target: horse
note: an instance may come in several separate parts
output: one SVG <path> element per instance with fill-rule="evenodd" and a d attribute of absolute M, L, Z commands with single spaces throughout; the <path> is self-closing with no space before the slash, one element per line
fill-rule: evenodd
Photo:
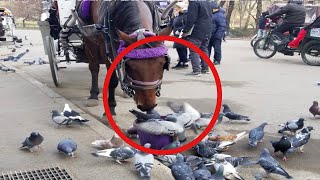
<path fill-rule="evenodd" d="M 169 36 L 172 30 L 171 26 L 161 29 L 159 28 L 158 17 L 158 12 L 153 1 L 102 1 L 91 1 L 90 16 L 86 21 L 81 20 L 80 24 L 84 25 L 97 24 L 103 24 L 108 26 L 108 33 L 99 33 L 92 36 L 84 36 L 83 39 L 85 45 L 84 48 L 85 55 L 89 63 L 89 69 L 91 73 L 92 81 L 90 95 L 87 102 L 97 102 L 99 93 L 98 82 L 99 64 L 106 64 L 107 70 L 115 58 L 117 54 L 115 47 L 124 48 L 139 40 L 149 36 Z M 126 56 L 122 62 L 125 72 L 120 82 L 126 94 L 133 98 L 137 106 L 141 111 L 148 112 L 152 111 L 157 105 L 156 100 L 156 96 L 160 96 L 160 88 L 164 70 L 168 68 L 170 63 L 167 54 L 163 52 L 165 46 L 162 42 L 152 42 L 137 48 L 137 51 L 142 50 L 139 52 L 148 51 L 152 51 L 156 49 L 163 51 L 158 56 L 148 57 L 142 53 L 140 57 L 130 56 Z M 108 92 L 108 101 L 111 114 L 116 116 L 115 108 L 117 104 L 115 98 L 115 90 L 119 83 L 119 78 L 115 70 L 110 80 Z"/>

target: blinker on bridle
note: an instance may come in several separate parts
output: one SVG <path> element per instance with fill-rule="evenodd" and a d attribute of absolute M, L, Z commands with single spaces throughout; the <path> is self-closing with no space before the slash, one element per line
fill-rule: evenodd
<path fill-rule="evenodd" d="M 126 63 L 131 60 L 147 59 L 151 58 L 164 57 L 166 61 L 166 62 L 163 69 L 165 69 L 169 70 L 169 66 L 170 62 L 169 56 L 167 54 L 168 50 L 163 43 L 161 46 L 155 47 L 154 47 L 148 43 L 147 44 L 148 48 L 145 48 L 135 49 L 126 54 L 124 58 L 120 63 L 121 68 L 120 66 L 119 70 L 123 72 L 119 72 L 120 75 L 123 74 L 123 80 L 119 76 L 122 90 L 129 96 L 132 97 L 134 96 L 134 90 L 148 90 L 155 89 L 156 91 L 156 96 L 159 97 L 161 88 L 162 80 L 160 79 L 150 82 L 146 82 L 133 79 L 126 73 Z M 145 38 L 145 36 L 156 36 L 156 34 L 152 32 L 147 31 L 143 29 L 139 29 L 130 35 L 130 37 L 136 37 L 138 41 Z M 118 50 L 118 54 L 122 52 L 126 47 L 124 41 L 120 40 L 120 45 Z"/>

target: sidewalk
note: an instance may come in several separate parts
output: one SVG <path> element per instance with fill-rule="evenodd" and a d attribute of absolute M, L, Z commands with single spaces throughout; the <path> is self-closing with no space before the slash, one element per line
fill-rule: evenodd
<path fill-rule="evenodd" d="M 119 164 L 114 161 L 95 157 L 89 153 L 97 151 L 89 145 L 96 139 L 108 139 L 112 137 L 114 132 L 107 128 L 98 121 L 78 108 L 43 84 L 22 72 L 17 70 L 16 73 L 7 73 L 0 71 L 0 119 L 1 123 L 0 140 L 0 174 L 2 173 L 41 168 L 58 167 L 63 168 L 77 180 L 89 180 L 94 179 L 98 180 L 109 179 L 139 179 L 139 176 L 131 162 Z M 69 128 L 63 127 L 57 128 L 56 124 L 52 122 L 50 112 L 55 109 L 61 111 L 65 103 L 69 104 L 71 108 L 81 113 L 82 116 L 90 120 L 87 125 L 81 126 L 74 126 Z M 19 150 L 21 143 L 33 131 L 37 131 L 45 138 L 42 144 L 43 150 L 35 153 Z M 75 154 L 78 158 L 70 159 L 57 151 L 57 145 L 63 138 L 71 138 L 76 141 L 78 145 L 78 149 Z M 155 162 L 152 172 L 152 179 L 172 179 L 170 169 L 162 165 L 158 162 Z"/>

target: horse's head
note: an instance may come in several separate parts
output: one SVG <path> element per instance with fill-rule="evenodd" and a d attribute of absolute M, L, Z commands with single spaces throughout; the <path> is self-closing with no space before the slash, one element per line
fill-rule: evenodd
<path fill-rule="evenodd" d="M 156 100 L 156 96 L 160 96 L 160 89 L 162 81 L 164 69 L 168 69 L 170 61 L 167 55 L 167 49 L 162 42 L 152 42 L 139 47 L 127 54 L 122 62 L 123 78 L 124 91 L 130 96 L 134 98 L 138 108 L 143 111 L 150 111 L 157 106 Z M 128 36 L 125 32 L 118 31 L 119 39 L 121 39 L 120 47 L 118 51 L 119 52 L 131 44 L 148 36 L 153 36 L 154 34 L 147 31 L 139 30 L 134 33 Z M 159 35 L 168 35 L 166 32 Z"/>

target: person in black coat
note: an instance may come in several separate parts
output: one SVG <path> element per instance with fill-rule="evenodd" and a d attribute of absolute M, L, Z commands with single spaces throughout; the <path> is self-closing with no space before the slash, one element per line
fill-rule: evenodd
<path fill-rule="evenodd" d="M 212 46 L 214 49 L 214 65 L 219 65 L 221 61 L 222 57 L 221 48 L 222 39 L 224 38 L 227 26 L 226 22 L 225 11 L 224 9 L 219 7 L 218 3 L 215 1 L 213 1 L 212 4 L 212 13 L 213 11 L 212 18 L 212 33 L 208 48 L 209 56 L 210 58 L 211 56 L 211 52 Z"/>
<path fill-rule="evenodd" d="M 208 55 L 208 46 L 211 35 L 211 25 L 212 27 L 211 19 L 212 11 L 211 6 L 211 2 L 208 0 L 199 1 L 193 0 L 189 0 L 188 12 L 187 17 L 187 21 L 184 28 L 182 32 L 183 32 L 182 37 L 184 38 L 198 47 L 206 54 Z M 197 52 L 190 48 L 190 56 L 193 71 L 189 75 L 200 76 L 205 73 L 209 73 L 208 66 L 205 61 L 201 58 Z"/>
<path fill-rule="evenodd" d="M 186 4 L 182 2 L 178 2 L 175 8 L 175 12 L 177 13 L 176 17 L 174 18 L 173 25 L 173 32 L 175 37 L 179 37 L 184 27 L 185 22 L 187 21 L 187 11 Z M 187 47 L 181 44 L 175 42 L 173 45 L 173 48 L 175 48 L 177 52 L 179 57 L 179 61 L 177 65 L 173 67 L 174 69 L 179 68 L 187 68 L 188 66 L 188 59 L 187 54 L 188 56 L 188 51 Z"/>

